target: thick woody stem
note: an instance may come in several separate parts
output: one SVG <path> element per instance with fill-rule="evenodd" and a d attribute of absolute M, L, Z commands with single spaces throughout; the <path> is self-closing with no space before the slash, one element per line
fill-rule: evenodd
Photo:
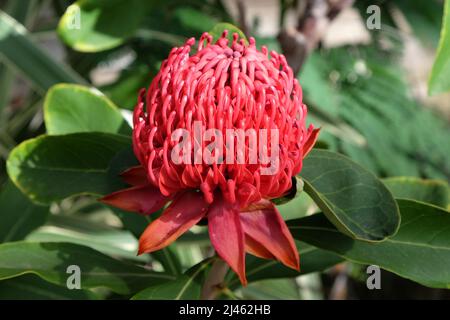
<path fill-rule="evenodd" d="M 206 280 L 203 286 L 201 295 L 201 299 L 206 300 L 212 300 L 216 298 L 221 291 L 223 282 L 226 275 L 229 269 L 228 265 L 221 259 L 217 258 L 214 262 Z"/>
<path fill-rule="evenodd" d="M 247 37 L 249 37 L 250 36 L 249 27 L 246 20 L 247 11 L 245 6 L 242 0 L 237 0 L 236 2 L 238 10 L 238 23 L 240 28 L 246 36 Z"/>
<path fill-rule="evenodd" d="M 351 6 L 355 0 L 308 0 L 300 2 L 298 13 L 297 24 L 296 28 L 286 29 L 281 30 L 278 39 L 284 54 L 295 75 L 299 72 L 308 55 L 318 46 L 326 31 L 331 21 L 344 9 Z"/>

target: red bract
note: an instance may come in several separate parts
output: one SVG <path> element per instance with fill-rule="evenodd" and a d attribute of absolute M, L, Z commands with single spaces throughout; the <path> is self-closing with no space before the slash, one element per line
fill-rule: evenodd
<path fill-rule="evenodd" d="M 306 107 L 302 102 L 302 90 L 284 56 L 273 52 L 268 56 L 267 48 L 257 49 L 253 37 L 247 44 L 234 33 L 230 47 L 226 31 L 213 45 L 211 35 L 204 33 L 194 54 L 189 55 L 196 40 L 190 38 L 184 46 L 173 49 L 148 89 L 140 92 L 134 115 L 133 148 L 141 166 L 130 169 L 123 174 L 123 179 L 134 187 L 113 193 L 103 198 L 103 202 L 126 210 L 149 214 L 162 208 L 167 202 L 172 201 L 162 214 L 148 226 L 140 239 L 139 253 L 150 252 L 164 248 L 202 219 L 207 218 L 211 241 L 219 256 L 224 259 L 239 276 L 242 283 L 246 285 L 245 268 L 245 251 L 263 258 L 275 258 L 291 268 L 299 269 L 299 259 L 293 238 L 276 208 L 270 200 L 285 195 L 292 187 L 292 177 L 300 172 L 303 158 L 313 146 L 319 130 L 305 127 Z M 270 174 L 262 174 L 262 169 L 270 167 L 274 162 L 256 163 L 251 161 L 249 137 L 240 148 L 230 149 L 223 140 L 217 140 L 211 155 L 227 154 L 227 161 L 205 162 L 201 152 L 207 143 L 194 134 L 196 122 L 202 134 L 211 128 L 225 135 L 231 129 L 277 132 L 278 140 L 275 144 L 266 140 L 263 149 L 268 154 L 277 150 L 276 170 Z M 187 139 L 183 162 L 173 160 L 173 155 L 179 152 L 174 134 L 180 128 L 192 134 Z"/>

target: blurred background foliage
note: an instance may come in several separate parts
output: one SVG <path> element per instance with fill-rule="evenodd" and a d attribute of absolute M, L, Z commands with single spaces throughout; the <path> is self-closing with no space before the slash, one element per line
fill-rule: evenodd
<path fill-rule="evenodd" d="M 265 0 L 261 1 L 139 0 L 82 0 L 76 1 L 54 0 L 2 1 L 0 18 L 0 243 L 19 240 L 36 241 L 62 241 L 86 245 L 112 256 L 144 264 L 153 261 L 155 270 L 164 268 L 168 260 L 155 255 L 137 258 L 134 254 L 141 225 L 132 233 L 122 229 L 122 222 L 107 209 L 88 196 L 68 199 L 48 207 L 34 205 L 8 181 L 5 164 L 10 151 L 20 142 L 45 132 L 43 110 L 45 94 L 52 85 L 63 82 L 91 85 L 99 89 L 128 116 L 136 101 L 137 90 L 148 85 L 172 47 L 182 44 L 188 37 L 198 37 L 219 22 L 228 22 L 239 26 L 247 36 L 254 36 L 259 44 L 283 52 L 294 63 L 309 111 L 309 121 L 322 127 L 319 145 L 347 155 L 382 178 L 401 176 L 442 180 L 444 184 L 450 180 L 450 97 L 448 93 L 427 96 L 427 82 L 438 44 L 444 5 L 443 1 L 399 0 L 385 0 L 335 1 L 339 6 L 326 9 L 322 15 L 306 16 L 307 8 L 328 1 Z M 272 298 L 290 299 L 306 298 L 436 298 L 449 297 L 448 292 L 425 288 L 385 272 L 382 292 L 369 292 L 364 285 L 365 267 L 348 263 L 339 265 L 321 275 L 313 274 L 293 279 L 261 280 L 235 293 L 238 297 L 257 299 Z M 27 276 L 0 282 L 0 298 L 81 298 L 116 297 L 108 291 L 78 292 L 71 294 L 34 276 Z M 200 261 L 208 247 L 208 238 L 189 234 L 162 254 L 175 256 L 180 265 L 174 267 L 175 272 Z M 314 211 L 311 200 L 303 193 L 299 198 L 279 208 L 286 218 L 296 218 Z M 381 29 L 369 30 L 366 26 L 367 8 L 375 4 L 380 8 Z M 289 46 L 289 36 L 299 41 Z M 83 20 L 76 21 L 79 12 Z"/>

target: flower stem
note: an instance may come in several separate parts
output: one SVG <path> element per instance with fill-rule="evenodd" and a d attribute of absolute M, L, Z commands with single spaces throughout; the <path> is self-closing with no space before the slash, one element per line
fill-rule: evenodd
<path fill-rule="evenodd" d="M 214 262 L 206 280 L 203 286 L 201 295 L 201 299 L 206 300 L 214 300 L 221 291 L 223 282 L 226 275 L 229 269 L 228 265 L 221 259 L 217 257 Z"/>

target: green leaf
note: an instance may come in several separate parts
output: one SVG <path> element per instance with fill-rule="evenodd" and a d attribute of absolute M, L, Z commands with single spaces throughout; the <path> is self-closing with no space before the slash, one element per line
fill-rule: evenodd
<path fill-rule="evenodd" d="M 83 132 L 90 132 L 94 131 L 99 132 L 131 134 L 131 129 L 122 116 L 118 108 L 105 96 L 101 92 L 94 88 L 90 88 L 78 85 L 68 84 L 59 84 L 52 87 L 47 93 L 44 104 L 44 112 L 45 122 L 48 134 L 55 135 Z"/>
<path fill-rule="evenodd" d="M 249 42 L 248 41 L 244 33 L 237 27 L 232 24 L 228 23 L 217 23 L 209 32 L 209 34 L 213 36 L 213 41 L 215 41 L 221 37 L 224 30 L 228 30 L 228 35 L 227 37 L 229 41 L 233 41 L 233 33 L 237 33 L 239 36 L 239 38 L 244 39 L 247 44 Z"/>
<path fill-rule="evenodd" d="M 391 178 L 383 179 L 384 184 L 387 186 L 394 196 L 396 198 L 415 200 L 445 208 L 449 205 L 449 193 L 450 191 L 448 185 L 445 181 L 437 180 L 428 180 L 412 177 L 393 177 Z"/>
<path fill-rule="evenodd" d="M 430 287 L 441 288 L 450 288 L 450 227 L 450 213 L 440 208 L 411 200 L 398 200 L 402 216 L 402 223 L 396 235 L 382 242 L 376 243 L 354 240 L 341 233 L 327 220 L 323 214 L 319 214 L 291 221 L 288 224 L 293 236 L 297 239 L 309 243 L 322 249 L 334 252 L 347 259 L 357 263 L 378 265 L 382 268 L 406 278 Z"/>
<path fill-rule="evenodd" d="M 104 133 L 77 133 L 67 135 L 55 136 L 41 136 L 25 141 L 14 149 L 9 156 L 7 163 L 8 174 L 16 185 L 35 202 L 46 203 L 63 199 L 72 195 L 87 194 L 103 195 L 121 188 L 123 185 L 118 176 L 118 172 L 111 172 L 110 163 L 117 153 L 130 145 L 129 137 Z"/>
<path fill-rule="evenodd" d="M 432 69 L 430 77 L 428 83 L 428 90 L 430 95 L 445 92 L 450 90 L 450 0 L 445 0 L 445 6 L 443 16 L 440 39 L 436 57 Z"/>
<path fill-rule="evenodd" d="M 136 294 L 132 299 L 135 300 L 162 300 L 160 299 L 169 300 L 196 300 L 200 299 L 203 282 L 210 265 L 213 259 L 210 258 L 203 261 L 193 267 L 173 281 L 150 287 Z"/>
<path fill-rule="evenodd" d="M 240 293 L 243 297 L 244 300 L 300 300 L 299 289 L 294 279 L 271 279 L 267 280 L 264 280 L 249 284 L 247 287 L 243 287 L 240 289 Z"/>
<path fill-rule="evenodd" d="M 13 70 L 5 64 L 1 63 L 0 66 L 0 126 L 4 126 L 6 122 L 6 117 L 2 117 L 4 108 L 9 104 L 11 96 L 13 93 L 12 87 L 15 79 L 15 75 Z M 3 7 L 3 11 L 10 16 L 15 19 L 19 23 L 26 25 L 34 17 L 34 13 L 37 13 L 36 7 L 37 1 L 24 1 L 26 2 L 8 1 Z"/>
<path fill-rule="evenodd" d="M 45 223 L 49 213 L 49 208 L 46 206 L 40 206 L 33 203 L 24 195 L 20 191 L 10 180 L 2 188 L 0 194 L 0 243 L 4 242 L 22 240 L 32 231 Z"/>
<path fill-rule="evenodd" d="M 291 278 L 310 273 L 315 272 L 323 271 L 343 261 L 344 259 L 333 253 L 312 246 L 303 242 L 297 241 L 297 245 L 300 256 L 300 272 L 286 267 L 276 260 L 261 259 L 247 254 L 246 259 L 247 281 L 252 282 L 266 279 L 283 278 Z M 234 289 L 240 285 L 239 279 L 237 277 L 232 271 L 227 276 L 227 283 L 230 288 Z"/>
<path fill-rule="evenodd" d="M 146 287 L 171 280 L 172 276 L 162 273 L 153 272 L 137 266 L 114 259 L 90 248 L 78 245 L 66 243 L 48 243 L 16 242 L 0 245 L 0 280 L 13 278 L 25 274 L 34 274 L 51 283 L 62 286 L 66 286 L 67 280 L 71 274 L 67 272 L 67 268 L 72 265 L 78 266 L 81 271 L 81 289 L 87 289 L 101 287 L 105 287 L 119 294 L 130 294 Z"/>
<path fill-rule="evenodd" d="M 5 107 L 9 104 L 11 93 L 12 95 L 12 87 L 14 79 L 14 72 L 4 64 L 0 64 L 0 126 L 4 126 L 7 120 L 4 114 Z"/>
<path fill-rule="evenodd" d="M 25 27 L 3 12 L 0 12 L 0 53 L 10 65 L 17 69 L 29 79 L 34 85 L 38 89 L 43 92 L 53 85 L 60 82 L 73 83 L 86 83 L 76 72 L 61 63 L 55 63 L 54 58 L 40 48 L 29 39 L 29 35 Z"/>
<path fill-rule="evenodd" d="M 353 238 L 369 241 L 380 241 L 393 234 L 397 231 L 400 221 L 398 207 L 392 195 L 382 182 L 371 173 L 344 156 L 324 150 L 313 150 L 304 160 L 301 175 L 305 182 L 304 189 L 311 197 L 334 225 L 342 232 Z"/>
<path fill-rule="evenodd" d="M 149 262 L 149 257 L 145 255 L 137 256 L 138 243 L 135 237 L 128 231 L 123 230 L 111 227 L 99 222 L 93 221 L 91 216 L 84 213 L 60 214 L 53 215 L 48 219 L 47 224 L 27 235 L 26 240 L 32 242 L 67 242 L 87 246 L 108 255 L 116 257 L 143 263 Z M 96 208 L 101 208 L 99 202 Z M 92 212 L 95 216 L 96 211 Z M 72 208 L 78 205 L 74 204 Z M 100 209 L 96 212 L 100 213 Z"/>
<path fill-rule="evenodd" d="M 58 25 L 58 32 L 63 41 L 69 46 L 78 51 L 85 52 L 95 52 L 107 50 L 121 45 L 127 38 L 133 35 L 146 13 L 149 6 L 149 1 L 133 0 L 116 0 L 109 4 L 98 3 L 91 1 L 83 1 L 79 0 L 67 8 Z"/>
<path fill-rule="evenodd" d="M 87 290 L 71 290 L 67 288 L 52 284 L 41 279 L 34 275 L 25 275 L 16 278 L 0 281 L 0 300 L 95 300 L 99 298 L 96 295 Z"/>

